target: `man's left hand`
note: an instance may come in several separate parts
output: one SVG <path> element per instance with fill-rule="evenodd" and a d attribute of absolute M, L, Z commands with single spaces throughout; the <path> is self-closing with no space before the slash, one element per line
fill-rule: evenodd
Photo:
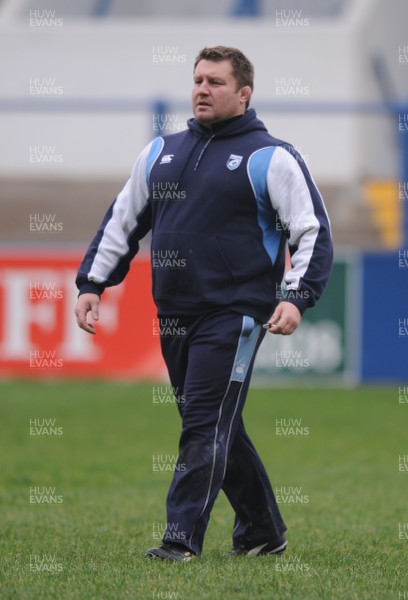
<path fill-rule="evenodd" d="M 298 308 L 290 302 L 282 301 L 278 305 L 268 322 L 269 327 L 268 331 L 274 334 L 289 335 L 295 331 L 300 323 L 301 319 L 301 314 Z"/>

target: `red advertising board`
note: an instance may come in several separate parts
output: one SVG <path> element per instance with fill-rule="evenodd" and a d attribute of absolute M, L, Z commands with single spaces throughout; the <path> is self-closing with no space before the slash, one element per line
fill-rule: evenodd
<path fill-rule="evenodd" d="M 73 378 L 162 379 L 166 377 L 166 371 L 160 351 L 159 333 L 155 306 L 151 294 L 151 277 L 149 258 L 139 257 L 134 260 L 129 274 L 121 285 L 107 290 L 102 297 L 96 335 L 87 334 L 77 326 L 74 311 L 78 291 L 75 286 L 76 272 L 82 258 L 80 254 L 46 250 L 42 252 L 0 253 L 0 377 L 49 378 Z"/>

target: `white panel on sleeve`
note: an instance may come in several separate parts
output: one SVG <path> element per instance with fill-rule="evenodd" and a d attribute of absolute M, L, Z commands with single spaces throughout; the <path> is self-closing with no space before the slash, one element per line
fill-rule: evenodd
<path fill-rule="evenodd" d="M 113 209 L 111 218 L 106 225 L 87 279 L 100 283 L 104 283 L 119 261 L 129 250 L 129 237 L 138 224 L 138 218 L 146 207 L 149 194 L 146 175 L 148 163 L 151 159 L 152 146 L 157 140 L 153 140 L 141 153 L 137 159 L 132 170 L 131 176 L 117 197 Z"/>
<path fill-rule="evenodd" d="M 286 289 L 298 289 L 300 280 L 306 272 L 312 257 L 315 243 L 319 231 L 320 225 L 315 213 L 310 191 L 307 182 L 297 161 L 288 151 L 281 147 L 277 147 L 271 159 L 267 174 L 267 180 L 268 192 L 273 206 L 278 213 L 283 228 L 290 233 L 289 242 L 290 246 L 297 246 L 297 250 L 291 257 L 292 268 L 285 275 L 284 281 Z"/>

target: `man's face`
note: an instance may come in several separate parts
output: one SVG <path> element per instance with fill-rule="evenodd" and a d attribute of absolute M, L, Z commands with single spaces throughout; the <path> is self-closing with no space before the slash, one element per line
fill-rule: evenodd
<path fill-rule="evenodd" d="M 199 122 L 204 126 L 209 127 L 214 123 L 225 120 L 244 113 L 246 108 L 246 103 L 249 99 L 251 94 L 251 90 L 249 86 L 238 89 L 238 84 L 233 74 L 232 63 L 228 60 L 216 61 L 202 60 L 197 65 L 194 74 L 194 84 L 192 92 L 192 102 L 194 115 Z"/>

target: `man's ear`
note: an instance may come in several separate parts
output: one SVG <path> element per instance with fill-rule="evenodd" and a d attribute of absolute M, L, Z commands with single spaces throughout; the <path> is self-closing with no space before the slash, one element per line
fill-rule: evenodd
<path fill-rule="evenodd" d="M 240 102 L 246 104 L 250 100 L 252 93 L 250 86 L 244 86 L 240 91 Z"/>

